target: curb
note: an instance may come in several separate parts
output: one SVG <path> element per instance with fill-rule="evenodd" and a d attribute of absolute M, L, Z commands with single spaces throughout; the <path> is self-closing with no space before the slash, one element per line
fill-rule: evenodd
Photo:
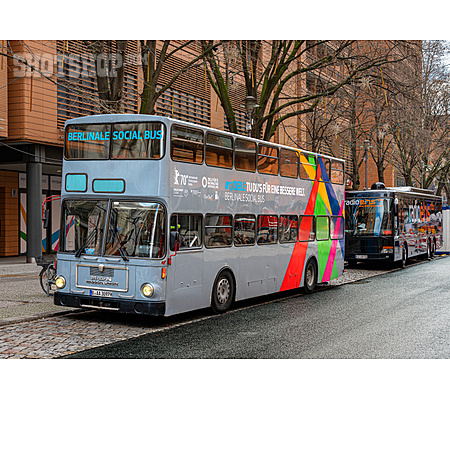
<path fill-rule="evenodd" d="M 84 310 L 70 309 L 66 311 L 59 311 L 47 312 L 39 313 L 31 315 L 19 317 L 15 317 L 0 319 L 0 327 L 9 325 L 14 324 L 26 322 L 30 322 L 42 319 L 58 316 L 72 314 L 70 313 L 87 312 Z"/>

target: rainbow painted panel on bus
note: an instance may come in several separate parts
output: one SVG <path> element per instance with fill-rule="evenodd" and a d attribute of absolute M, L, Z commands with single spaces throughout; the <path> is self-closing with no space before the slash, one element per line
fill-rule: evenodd
<path fill-rule="evenodd" d="M 336 239 L 342 226 L 344 203 L 344 197 L 340 203 L 332 184 L 329 182 L 329 178 L 323 162 L 322 158 L 318 158 L 317 177 L 311 181 L 312 187 L 305 211 L 303 215 L 328 216 L 339 216 L 333 231 L 333 239 L 321 241 L 317 241 L 318 255 L 318 283 L 326 282 L 338 277 L 338 271 L 336 262 L 339 251 L 343 260 L 344 244 L 344 239 Z M 308 253 L 308 246 L 314 243 L 310 241 L 297 241 L 294 246 L 280 289 L 282 291 L 298 287 L 299 281 L 295 274 L 299 273 L 303 273 Z M 308 235 L 311 231 L 312 221 L 302 221 L 300 225 L 299 234 Z"/>

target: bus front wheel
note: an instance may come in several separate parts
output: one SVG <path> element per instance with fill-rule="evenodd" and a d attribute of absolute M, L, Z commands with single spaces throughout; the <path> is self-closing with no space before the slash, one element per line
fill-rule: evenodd
<path fill-rule="evenodd" d="M 317 265 L 314 259 L 312 257 L 308 262 L 305 270 L 304 289 L 305 293 L 308 294 L 313 292 L 316 286 L 317 280 Z"/>
<path fill-rule="evenodd" d="M 230 272 L 225 270 L 219 274 L 215 281 L 212 293 L 211 304 L 212 309 L 216 314 L 220 314 L 224 313 L 229 310 L 234 300 L 235 290 L 235 284 L 232 276 Z"/>

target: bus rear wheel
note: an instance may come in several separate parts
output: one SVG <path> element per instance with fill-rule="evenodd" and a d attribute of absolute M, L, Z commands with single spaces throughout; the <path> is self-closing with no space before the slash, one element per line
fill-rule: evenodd
<path fill-rule="evenodd" d="M 305 270 L 304 289 L 305 294 L 309 294 L 313 292 L 316 286 L 317 282 L 317 264 L 316 264 L 314 259 L 311 258 L 308 262 Z"/>
<path fill-rule="evenodd" d="M 220 314 L 224 313 L 229 310 L 234 300 L 235 290 L 235 284 L 232 276 L 230 272 L 226 270 L 220 273 L 215 282 L 212 293 L 211 302 L 211 308 L 216 314 Z"/>

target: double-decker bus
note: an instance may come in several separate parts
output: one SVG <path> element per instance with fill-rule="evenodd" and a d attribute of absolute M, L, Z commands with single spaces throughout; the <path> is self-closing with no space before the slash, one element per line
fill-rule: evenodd
<path fill-rule="evenodd" d="M 210 306 L 217 313 L 226 312 L 234 301 L 302 287 L 308 292 L 342 274 L 344 267 L 344 161 L 333 158 L 159 116 L 125 115 L 90 116 L 67 121 L 65 128 L 60 245 L 58 256 L 55 304 L 73 307 L 104 309 L 125 312 L 167 316 Z"/>
<path fill-rule="evenodd" d="M 404 269 L 408 258 L 422 255 L 430 258 L 442 245 L 442 199 L 430 191 L 413 187 L 403 187 L 387 188 L 381 183 L 375 183 L 370 190 L 346 192 L 345 205 L 345 227 L 346 231 L 345 258 L 352 267 L 359 262 L 384 261 L 392 263 L 396 262 Z"/>

